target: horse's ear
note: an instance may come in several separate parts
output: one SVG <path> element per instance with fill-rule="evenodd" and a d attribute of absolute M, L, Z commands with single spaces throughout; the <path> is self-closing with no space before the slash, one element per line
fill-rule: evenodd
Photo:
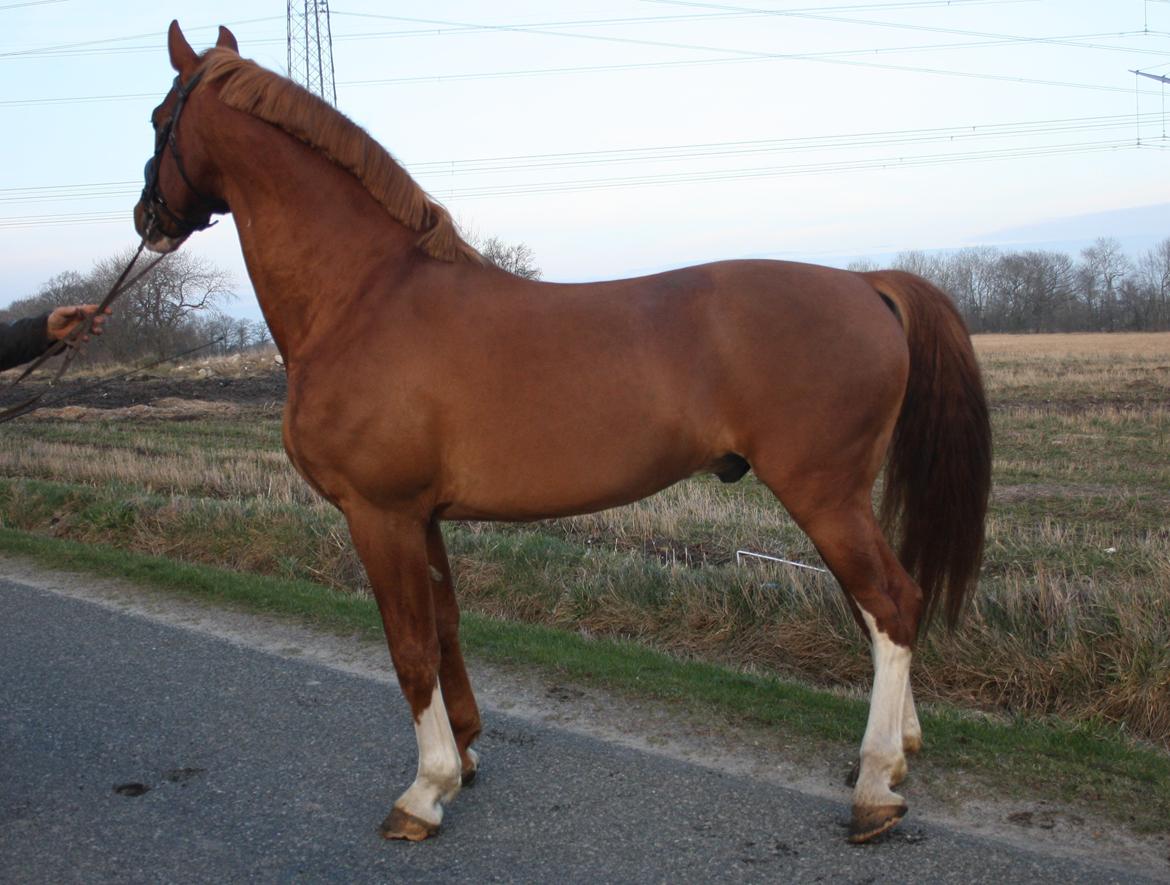
<path fill-rule="evenodd" d="M 223 26 L 219 26 L 219 36 L 216 44 L 217 48 L 227 48 L 237 53 L 239 52 L 237 40 L 230 30 Z"/>
<path fill-rule="evenodd" d="M 186 39 L 181 30 L 176 19 L 171 23 L 168 33 L 168 47 L 171 63 L 176 72 L 180 74 L 185 74 L 193 70 L 198 63 L 198 58 L 195 52 Z"/>

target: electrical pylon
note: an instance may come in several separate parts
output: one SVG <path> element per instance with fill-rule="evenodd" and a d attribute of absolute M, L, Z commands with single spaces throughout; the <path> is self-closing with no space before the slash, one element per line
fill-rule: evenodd
<path fill-rule="evenodd" d="M 334 106 L 337 102 L 332 53 L 332 41 L 327 0 L 287 0 L 288 68 L 290 78 Z"/>
<path fill-rule="evenodd" d="M 1165 83 L 1170 83 L 1170 78 L 1164 76 L 1147 73 L 1139 70 L 1134 70 L 1130 69 L 1130 72 L 1142 77 L 1144 77 Z"/>

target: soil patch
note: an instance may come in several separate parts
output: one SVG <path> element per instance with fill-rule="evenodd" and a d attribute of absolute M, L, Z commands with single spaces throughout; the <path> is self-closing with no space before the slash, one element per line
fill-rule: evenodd
<path fill-rule="evenodd" d="M 45 420 L 50 419 L 74 421 L 82 423 L 115 419 L 151 419 L 176 421 L 193 420 L 214 417 L 228 417 L 236 415 L 241 411 L 241 406 L 233 402 L 165 397 L 149 403 L 124 406 L 94 407 L 79 405 L 43 408 L 34 412 L 29 416 L 30 420 Z"/>
<path fill-rule="evenodd" d="M 103 410 L 126 409 L 138 406 L 161 406 L 160 401 L 196 401 L 200 403 L 229 403 L 244 408 L 277 409 L 283 407 L 288 387 L 283 367 L 275 365 L 261 370 L 229 375 L 205 368 L 167 375 L 143 373 L 103 380 L 99 377 L 69 376 L 50 388 L 46 381 L 30 378 L 0 399 L 0 406 L 9 405 L 48 389 L 39 413 L 58 412 L 54 417 L 75 417 L 79 414 L 62 413 L 72 407 Z M 177 417 L 156 413 L 151 413 L 158 417 Z M 163 408 L 175 408 L 173 402 Z"/>

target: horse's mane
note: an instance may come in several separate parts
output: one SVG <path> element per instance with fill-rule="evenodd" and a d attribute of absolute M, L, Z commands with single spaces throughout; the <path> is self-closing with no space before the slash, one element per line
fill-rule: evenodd
<path fill-rule="evenodd" d="M 429 196 L 392 157 L 389 153 L 360 127 L 321 99 L 286 78 L 269 71 L 225 48 L 212 48 L 205 53 L 202 68 L 206 82 L 222 81 L 219 97 L 225 104 L 272 124 L 322 153 L 337 165 L 353 174 L 390 215 L 408 228 L 421 234 L 416 246 L 438 260 L 482 263 L 483 259 L 474 247 L 462 239 L 448 211 Z"/>

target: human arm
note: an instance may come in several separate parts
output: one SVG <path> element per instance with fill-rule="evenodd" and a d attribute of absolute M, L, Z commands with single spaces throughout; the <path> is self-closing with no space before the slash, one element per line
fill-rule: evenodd
<path fill-rule="evenodd" d="M 0 323 L 0 370 L 11 368 L 34 359 L 42 354 L 54 343 L 65 338 L 74 331 L 76 327 L 88 317 L 97 313 L 97 305 L 88 304 L 60 307 L 47 314 L 21 319 L 8 323 Z M 102 314 L 95 316 L 92 330 L 93 334 L 101 334 L 106 315 Z M 107 307 L 105 314 L 110 313 Z"/>

